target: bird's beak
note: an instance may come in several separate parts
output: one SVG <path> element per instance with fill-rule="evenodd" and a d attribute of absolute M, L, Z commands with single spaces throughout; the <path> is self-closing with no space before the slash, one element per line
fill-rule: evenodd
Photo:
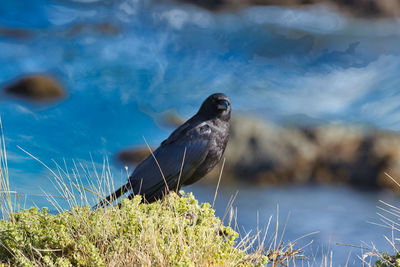
<path fill-rule="evenodd" d="M 227 110 L 228 108 L 228 103 L 227 101 L 223 101 L 219 103 L 218 102 L 217 109 L 220 110 Z"/>

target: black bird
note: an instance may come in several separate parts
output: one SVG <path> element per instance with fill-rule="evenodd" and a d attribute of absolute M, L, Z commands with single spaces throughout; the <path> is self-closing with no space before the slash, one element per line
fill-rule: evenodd
<path fill-rule="evenodd" d="M 225 94 L 217 93 L 209 96 L 202 104 L 198 112 L 192 117 L 179 127 L 165 140 L 161 144 L 154 152 L 139 164 L 128 179 L 128 183 L 124 185 L 116 191 L 97 204 L 94 208 L 106 205 L 118 198 L 130 190 L 132 190 L 131 198 L 135 195 L 139 194 L 143 196 L 144 202 L 150 203 L 162 198 L 171 191 L 178 191 L 181 186 L 193 184 L 213 169 L 216 164 L 220 161 L 225 150 L 229 137 L 229 124 L 231 113 L 231 107 L 229 98 Z"/>

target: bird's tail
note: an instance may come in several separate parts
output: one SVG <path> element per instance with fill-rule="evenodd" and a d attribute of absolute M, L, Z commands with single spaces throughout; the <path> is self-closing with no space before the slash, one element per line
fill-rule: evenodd
<path fill-rule="evenodd" d="M 117 199 L 123 195 L 128 191 L 131 189 L 131 185 L 128 181 L 128 183 L 124 185 L 114 192 L 99 202 L 99 203 L 92 207 L 92 209 L 96 209 L 100 207 L 104 207 L 108 205 L 112 202 Z"/>

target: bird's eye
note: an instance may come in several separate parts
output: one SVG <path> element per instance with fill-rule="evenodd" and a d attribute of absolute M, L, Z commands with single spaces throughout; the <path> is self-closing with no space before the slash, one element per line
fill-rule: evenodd
<path fill-rule="evenodd" d="M 229 102 L 226 100 L 219 100 L 217 106 L 218 110 L 227 110 L 229 106 Z"/>

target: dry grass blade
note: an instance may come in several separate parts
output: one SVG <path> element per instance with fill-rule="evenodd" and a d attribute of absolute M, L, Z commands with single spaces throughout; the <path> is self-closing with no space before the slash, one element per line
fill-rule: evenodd
<path fill-rule="evenodd" d="M 0 201 L 1 211 L 3 219 L 7 219 L 8 218 L 12 220 L 13 206 L 11 197 L 10 193 L 9 178 L 8 171 L 7 156 L 2 122 L 1 117 L 0 118 L 0 128 L 1 132 L 0 147 L 0 191 L 5 192 L 0 194 Z"/>
<path fill-rule="evenodd" d="M 218 182 L 216 188 L 213 201 L 212 206 L 214 209 L 214 206 L 218 192 L 219 187 L 222 175 L 223 169 L 224 169 L 225 161 L 226 160 L 224 157 L 221 169 L 219 176 Z"/>
<path fill-rule="evenodd" d="M 168 193 L 169 191 L 169 187 L 163 172 L 161 167 L 153 152 L 151 148 L 147 142 L 144 136 L 143 137 L 143 138 L 150 152 L 158 167 L 164 182 L 167 190 Z"/>
<path fill-rule="evenodd" d="M 390 204 L 384 201 L 380 200 L 379 202 L 385 206 L 382 207 L 378 206 L 377 209 L 381 211 L 376 213 L 379 216 L 381 223 L 371 222 L 371 224 L 377 225 L 391 230 L 391 238 L 385 235 L 384 237 L 387 242 L 393 248 L 393 252 L 389 254 L 378 250 L 372 242 L 370 249 L 362 248 L 368 252 L 362 254 L 360 258 L 362 260 L 363 266 L 386 267 L 389 266 L 398 266 L 398 261 L 400 261 L 400 252 L 398 247 L 399 243 L 394 242 L 398 240 L 394 235 L 400 233 L 400 223 L 398 222 L 400 219 L 400 208 Z M 385 174 L 388 178 L 398 186 L 400 187 L 400 183 L 393 177 L 387 173 Z"/>
<path fill-rule="evenodd" d="M 185 146 L 183 157 L 182 160 L 182 162 L 178 178 L 176 190 L 176 194 L 179 190 L 180 186 L 180 182 L 183 169 L 186 155 L 186 150 L 187 150 Z"/>

